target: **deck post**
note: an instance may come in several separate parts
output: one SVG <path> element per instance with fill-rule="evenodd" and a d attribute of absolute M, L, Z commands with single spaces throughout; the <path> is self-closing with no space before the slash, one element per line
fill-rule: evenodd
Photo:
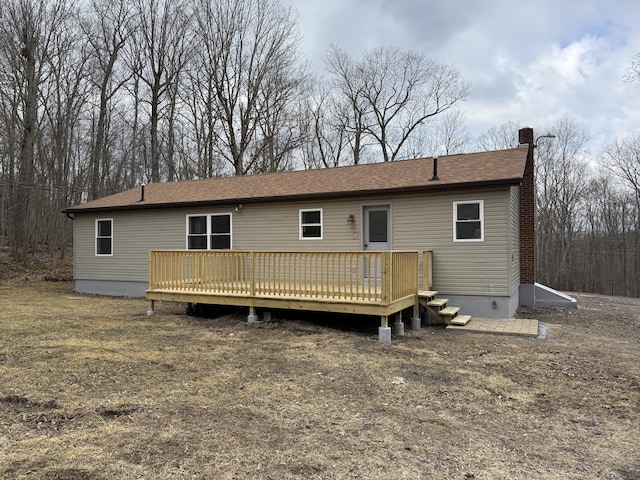
<path fill-rule="evenodd" d="M 381 325 L 379 328 L 379 343 L 390 344 L 391 342 L 391 329 L 388 325 L 388 316 L 384 315 L 381 318 Z"/>
<path fill-rule="evenodd" d="M 421 328 L 421 321 L 418 297 L 416 295 L 416 300 L 413 309 L 413 315 L 411 319 L 411 329 L 414 330 L 420 330 Z"/>
<path fill-rule="evenodd" d="M 393 334 L 399 336 L 404 336 L 405 334 L 404 324 L 402 321 L 402 312 L 397 312 L 396 315 L 395 321 L 393 327 Z"/>
<path fill-rule="evenodd" d="M 422 266 L 423 270 L 423 275 L 422 290 L 431 290 L 433 283 L 433 251 L 424 251 L 422 256 L 423 262 Z"/>
<path fill-rule="evenodd" d="M 257 323 L 258 321 L 258 317 L 256 313 L 255 307 L 251 306 L 249 307 L 249 311 L 248 320 L 247 318 L 248 323 Z"/>
<path fill-rule="evenodd" d="M 155 307 L 155 302 L 154 300 L 150 300 L 149 302 L 150 306 L 149 310 L 147 312 L 147 316 L 151 316 L 155 314 L 156 313 L 155 310 L 154 305 Z"/>
<path fill-rule="evenodd" d="M 256 254 L 253 250 L 250 255 L 250 290 L 249 292 L 251 297 L 254 297 L 256 292 Z"/>
<path fill-rule="evenodd" d="M 392 251 L 384 251 L 381 264 L 381 270 L 380 274 L 381 278 L 381 301 L 383 305 L 390 305 L 392 298 Z"/>

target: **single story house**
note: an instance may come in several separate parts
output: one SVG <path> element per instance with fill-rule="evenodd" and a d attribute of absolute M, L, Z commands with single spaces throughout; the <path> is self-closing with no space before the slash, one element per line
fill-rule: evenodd
<path fill-rule="evenodd" d="M 313 170 L 150 184 L 68 208 L 64 212 L 74 220 L 74 277 L 76 292 L 109 295 L 144 296 L 149 288 L 150 250 L 206 250 L 308 252 L 347 252 L 389 250 L 431 251 L 433 288 L 463 310 L 473 315 L 504 318 L 513 316 L 520 305 L 534 305 L 536 292 L 534 260 L 534 183 L 533 170 L 534 138 L 532 128 L 520 129 L 520 147 L 511 149 Z"/>

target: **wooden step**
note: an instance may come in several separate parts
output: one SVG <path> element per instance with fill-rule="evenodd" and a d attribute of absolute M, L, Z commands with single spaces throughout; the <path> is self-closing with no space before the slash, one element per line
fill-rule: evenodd
<path fill-rule="evenodd" d="M 418 292 L 418 297 L 421 299 L 425 299 L 428 301 L 432 300 L 438 293 L 438 291 L 433 291 L 423 290 Z"/>
<path fill-rule="evenodd" d="M 441 316 L 448 316 L 455 317 L 459 311 L 460 309 L 459 307 L 455 307 L 452 306 L 444 308 L 438 312 Z"/>
<path fill-rule="evenodd" d="M 445 307 L 448 301 L 448 299 L 438 298 L 436 298 L 432 300 L 428 302 L 427 301 L 427 306 L 432 307 L 437 309 L 441 309 Z"/>
<path fill-rule="evenodd" d="M 456 317 L 460 309 L 459 307 L 446 307 L 437 312 L 445 321 L 448 325 L 451 325 L 452 320 Z"/>
<path fill-rule="evenodd" d="M 466 325 L 471 319 L 472 317 L 469 315 L 457 315 L 452 319 L 451 320 L 451 325 L 462 326 Z"/>

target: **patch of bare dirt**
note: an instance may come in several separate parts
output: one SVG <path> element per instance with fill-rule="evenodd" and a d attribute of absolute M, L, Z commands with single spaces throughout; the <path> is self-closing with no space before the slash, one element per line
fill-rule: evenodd
<path fill-rule="evenodd" d="M 640 471 L 640 368 L 640 299 L 579 295 L 580 310 L 523 310 L 522 317 L 537 318 L 549 329 L 546 339 L 449 332 L 439 327 L 429 327 L 394 340 L 389 347 L 377 342 L 377 318 L 272 313 L 273 322 L 247 325 L 245 312 L 222 311 L 208 319 L 184 316 L 184 305 L 157 302 L 158 315 L 147 318 L 145 300 L 97 297 L 74 294 L 70 283 L 43 283 L 0 288 L 0 370 L 0 478 L 87 478 L 346 479 L 637 479 Z"/>
<path fill-rule="evenodd" d="M 9 247 L 4 246 L 0 246 L 0 285 L 18 285 L 36 281 L 47 281 L 58 282 L 71 281 L 73 277 L 72 252 L 70 248 L 63 252 L 43 246 L 34 251 L 29 252 L 24 262 L 18 262 L 13 256 Z"/>

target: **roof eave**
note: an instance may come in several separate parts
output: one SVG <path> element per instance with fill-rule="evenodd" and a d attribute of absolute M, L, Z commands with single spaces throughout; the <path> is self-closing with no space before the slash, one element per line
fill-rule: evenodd
<path fill-rule="evenodd" d="M 126 205 L 97 207 L 93 208 L 70 207 L 61 211 L 66 214 L 93 213 L 158 209 L 181 208 L 208 206 L 218 206 L 244 204 L 271 203 L 301 200 L 330 199 L 348 198 L 377 195 L 389 195 L 423 193 L 433 193 L 469 189 L 503 187 L 518 185 L 523 177 L 515 177 L 496 180 L 471 182 L 424 185 L 383 189 L 379 189 L 333 192 L 311 193 L 262 197 L 231 198 L 219 200 L 209 200 L 182 202 L 152 203 L 146 204 L 142 201 Z"/>

